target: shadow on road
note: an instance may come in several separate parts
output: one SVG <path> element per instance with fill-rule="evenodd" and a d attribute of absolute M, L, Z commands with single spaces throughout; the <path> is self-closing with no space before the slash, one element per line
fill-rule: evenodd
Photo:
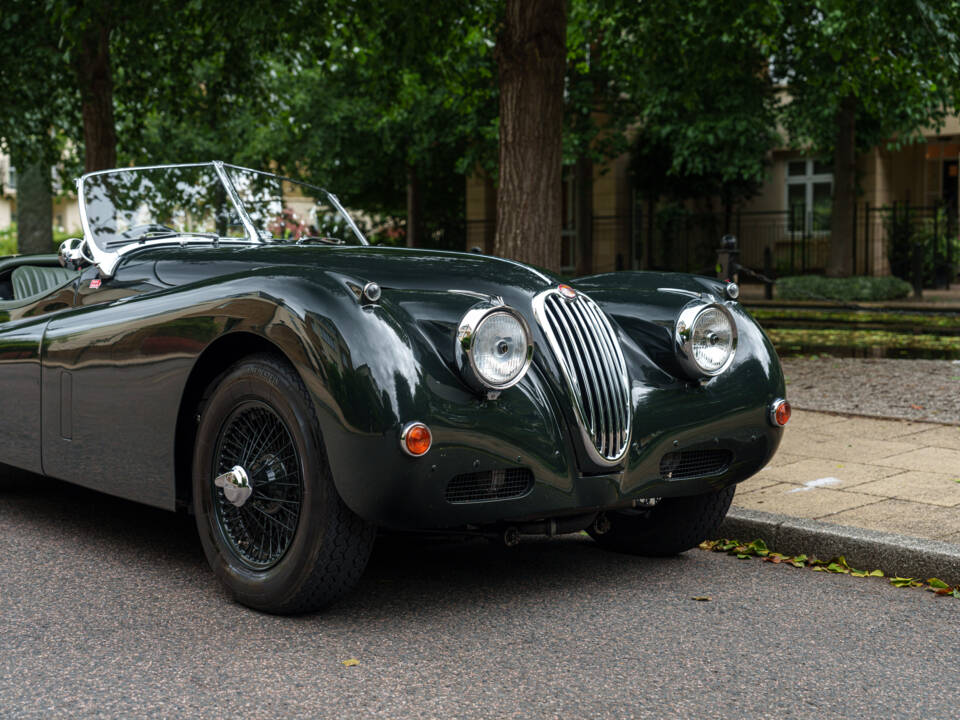
<path fill-rule="evenodd" d="M 526 539 L 516 548 L 503 548 L 485 539 L 390 533 L 380 535 L 367 570 L 354 594 L 315 618 L 327 621 L 361 615 L 397 618 L 427 612 L 462 611 L 464 607 L 549 602 L 575 595 L 616 595 L 625 573 L 650 584 L 650 590 L 667 581 L 663 576 L 697 563 L 695 552 L 676 558 L 656 560 L 604 552 L 583 535 Z M 63 553 L 81 563 L 107 557 L 130 568 L 133 575 L 139 566 L 167 576 L 172 586 L 201 572 L 210 583 L 212 602 L 231 603 L 206 565 L 192 516 L 156 509 L 41 476 L 0 467 L 0 527 L 3 533 L 15 533 L 39 554 Z"/>

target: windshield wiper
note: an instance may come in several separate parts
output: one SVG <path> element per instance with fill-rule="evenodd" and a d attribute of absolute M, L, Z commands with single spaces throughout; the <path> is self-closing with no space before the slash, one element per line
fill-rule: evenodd
<path fill-rule="evenodd" d="M 105 248 L 110 248 L 133 244 L 141 244 L 149 240 L 157 240 L 174 238 L 179 237 L 193 237 L 214 240 L 220 239 L 219 234 L 209 232 L 153 231 L 155 232 L 148 232 L 130 239 L 112 241 L 105 244 Z"/>
<path fill-rule="evenodd" d="M 338 238 L 318 236 L 301 236 L 296 242 L 297 245 L 301 245 L 313 242 L 319 242 L 332 245 L 341 245 L 345 243 L 342 240 Z"/>

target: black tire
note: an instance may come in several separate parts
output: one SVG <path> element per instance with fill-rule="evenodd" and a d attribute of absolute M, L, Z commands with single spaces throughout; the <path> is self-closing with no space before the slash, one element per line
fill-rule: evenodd
<path fill-rule="evenodd" d="M 301 379 L 286 361 L 270 355 L 254 355 L 240 361 L 212 384 L 202 404 L 193 463 L 193 500 L 198 531 L 208 563 L 238 602 L 266 613 L 291 614 L 316 611 L 339 599 L 356 585 L 368 561 L 376 530 L 346 507 L 335 490 L 313 404 Z M 230 462 L 246 466 L 254 494 L 239 508 L 226 501 L 223 489 L 214 485 L 215 476 L 230 469 Z"/>
<path fill-rule="evenodd" d="M 598 535 L 594 529 L 589 530 L 591 535 L 603 548 L 634 554 L 650 556 L 666 556 L 675 555 L 697 546 L 705 540 L 714 538 L 728 510 L 735 492 L 735 485 L 723 490 L 694 496 L 661 499 L 653 508 L 607 513 L 611 523 L 610 531 Z"/>

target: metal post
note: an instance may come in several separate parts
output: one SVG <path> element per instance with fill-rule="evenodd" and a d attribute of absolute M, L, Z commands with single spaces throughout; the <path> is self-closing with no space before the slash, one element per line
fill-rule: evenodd
<path fill-rule="evenodd" d="M 789 218 L 790 240 L 790 269 L 791 275 L 795 275 L 795 251 L 794 253 L 796 228 L 794 221 L 795 212 L 794 206 L 790 206 L 789 212 L 790 212 Z"/>
<path fill-rule="evenodd" d="M 905 213 L 905 221 L 910 233 L 910 241 L 912 245 L 912 274 L 914 294 L 917 299 L 922 299 L 923 273 L 923 246 L 921 242 L 916 239 L 910 215 L 910 202 L 907 200 L 904 207 Z"/>
<path fill-rule="evenodd" d="M 851 271 L 852 275 L 857 275 L 857 207 L 856 202 L 854 202 L 853 209 L 852 238 L 852 262 Z"/>
<path fill-rule="evenodd" d="M 954 278 L 956 270 L 953 263 L 953 249 L 954 237 L 951 233 L 951 228 L 954 224 L 949 217 L 950 209 L 948 206 L 945 215 L 945 219 L 946 223 L 945 234 L 947 258 L 947 284 L 946 289 L 950 290 L 950 285 Z"/>
<path fill-rule="evenodd" d="M 870 261 L 871 257 L 870 236 L 870 204 L 868 200 L 865 203 L 864 223 L 865 231 L 864 233 L 865 259 L 864 275 L 870 275 Z"/>
<path fill-rule="evenodd" d="M 768 244 L 764 249 L 764 275 L 768 278 L 772 277 L 773 271 L 772 253 Z M 773 300 L 773 284 L 769 282 L 765 282 L 765 299 L 769 300 Z"/>
<path fill-rule="evenodd" d="M 934 247 L 935 283 L 935 287 L 941 287 L 941 276 L 946 275 L 943 256 L 940 250 L 939 227 L 939 200 L 934 205 L 934 231 L 932 239 Z M 945 278 L 942 282 L 946 284 Z"/>
<path fill-rule="evenodd" d="M 807 211 L 803 218 L 804 222 L 801 238 L 801 274 L 805 274 L 807 269 L 808 234 L 808 230 L 812 220 L 812 211 Z"/>
<path fill-rule="evenodd" d="M 720 246 L 718 249 L 718 262 L 719 268 L 718 279 L 725 281 L 729 281 L 738 282 L 737 274 L 739 251 L 737 247 L 737 238 L 730 234 L 722 236 Z"/>

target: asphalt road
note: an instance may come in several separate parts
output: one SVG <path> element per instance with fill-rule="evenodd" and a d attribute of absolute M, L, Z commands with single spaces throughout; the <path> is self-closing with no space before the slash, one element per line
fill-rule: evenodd
<path fill-rule="evenodd" d="M 533 541 L 506 552 L 484 542 L 382 537 L 361 586 L 347 601 L 322 615 L 287 619 L 261 615 L 233 604 L 207 570 L 191 520 L 32 476 L 0 480 L 0 717 L 525 717 L 817 717 L 953 717 L 960 702 L 960 601 L 868 580 L 812 572 L 695 550 L 675 559 L 651 560 L 604 553 L 583 537 Z M 698 595 L 712 596 L 712 602 L 692 601 Z"/>

